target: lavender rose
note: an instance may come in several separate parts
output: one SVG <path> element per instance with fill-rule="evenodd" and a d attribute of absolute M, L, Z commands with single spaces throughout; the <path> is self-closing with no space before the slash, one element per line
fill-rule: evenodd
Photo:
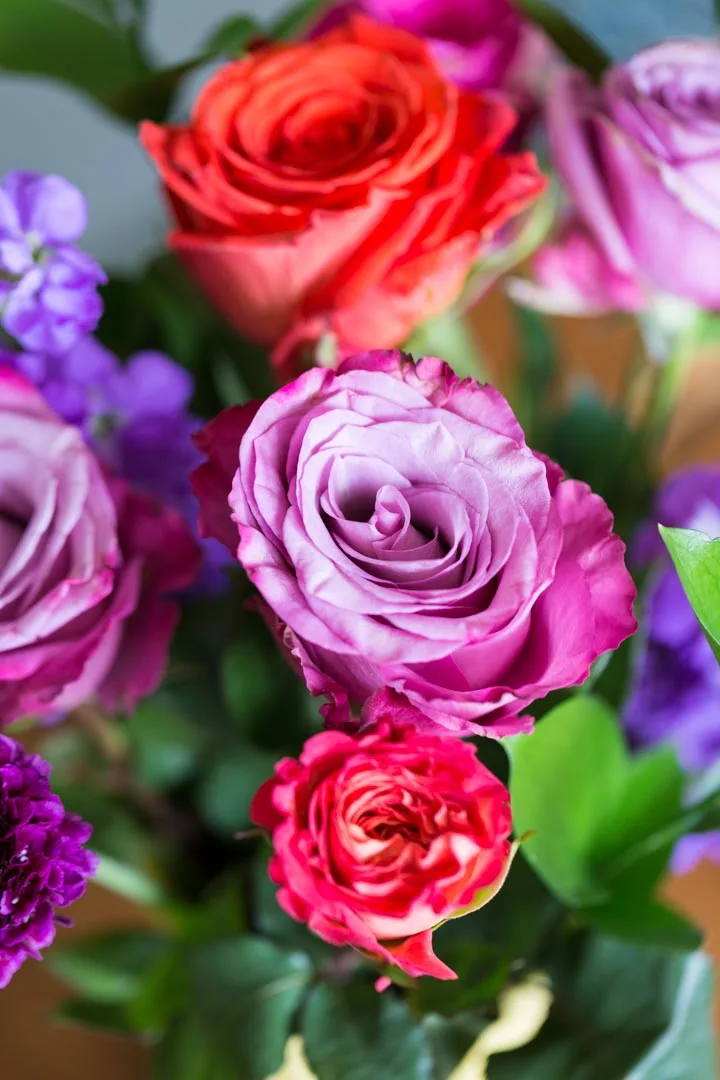
<path fill-rule="evenodd" d="M 0 988 L 4 988 L 27 958 L 41 959 L 40 952 L 54 941 L 56 922 L 67 924 L 68 920 L 56 915 L 56 909 L 67 907 L 85 892 L 88 879 L 96 870 L 96 857 L 84 848 L 92 832 L 91 827 L 77 816 L 66 812 L 59 797 L 51 792 L 49 784 L 50 766 L 38 756 L 26 754 L 18 742 L 0 735 Z"/>
<path fill-rule="evenodd" d="M 190 583 L 198 567 L 199 551 L 180 515 L 149 498 L 133 492 L 124 481 L 107 476 L 84 442 L 81 431 L 56 417 L 29 383 L 10 368 L 0 368 L 0 725 L 22 715 L 70 708 L 96 694 L 110 707 L 129 708 L 139 696 L 153 691 L 162 674 L 167 646 L 178 612 L 168 594 Z"/>
<path fill-rule="evenodd" d="M 547 121 L 552 156 L 576 207 L 616 274 L 662 292 L 671 293 L 707 307 L 720 306 L 720 276 L 713 271 L 720 258 L 720 42 L 711 40 L 675 40 L 650 48 L 607 72 L 599 89 L 592 86 L 584 74 L 569 69 L 557 74 L 548 96 Z"/>
<path fill-rule="evenodd" d="M 62 177 L 28 172 L 10 172 L 0 182 L 0 326 L 25 349 L 59 355 L 69 350 L 81 338 L 95 328 L 102 312 L 102 303 L 96 288 L 106 281 L 106 276 L 95 260 L 75 246 L 87 224 L 87 207 L 82 193 Z"/>
<path fill-rule="evenodd" d="M 207 427 L 198 442 L 210 460 L 194 474 L 204 528 L 233 549 L 279 622 L 278 632 L 300 664 L 311 692 L 330 696 L 327 718 L 334 725 L 348 722 L 350 705 L 363 705 L 375 690 L 386 686 L 406 696 L 437 727 L 460 734 L 502 735 L 529 729 L 532 721 L 517 715 L 528 703 L 556 688 L 581 683 L 595 658 L 634 631 L 634 587 L 623 562 L 624 545 L 612 532 L 612 518 L 602 499 L 527 448 L 522 431 L 505 399 L 493 388 L 458 378 L 442 361 L 427 357 L 415 365 L 409 356 L 392 351 L 367 353 L 346 360 L 336 372 L 314 368 L 258 405 L 227 410 Z"/>
<path fill-rule="evenodd" d="M 644 601 L 644 636 L 638 643 L 631 693 L 624 712 L 624 721 L 632 743 L 639 748 L 667 741 L 674 745 L 681 763 L 690 775 L 701 774 L 720 763 L 720 667 L 702 631 L 658 533 L 656 521 L 669 526 L 697 529 L 715 538 L 720 537 L 720 468 L 700 468 L 684 469 L 665 484 L 656 497 L 655 519 L 637 534 L 634 555 L 641 565 L 655 564 L 655 573 Z M 720 831 L 685 838 L 676 849 L 673 865 L 678 872 L 690 869 L 700 858 L 709 857 L 720 861 Z"/>
<path fill-rule="evenodd" d="M 426 40 L 439 66 L 450 79 L 463 88 L 475 92 L 502 89 L 511 96 L 516 106 L 523 112 L 540 97 L 553 61 L 553 52 L 547 38 L 507 0 L 343 0 L 323 13 L 313 30 L 317 34 L 338 25 L 351 11 L 361 11 L 376 20 L 408 31 Z"/>

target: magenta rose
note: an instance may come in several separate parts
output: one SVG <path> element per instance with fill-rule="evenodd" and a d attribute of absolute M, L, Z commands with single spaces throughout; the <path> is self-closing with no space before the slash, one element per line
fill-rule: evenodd
<path fill-rule="evenodd" d="M 124 481 L 106 477 L 77 429 L 56 417 L 29 383 L 10 369 L 0 367 L 0 724 L 24 715 L 50 713 L 73 707 L 95 695 L 108 707 L 129 709 L 139 697 L 154 690 L 162 674 L 168 645 L 178 608 L 165 594 L 191 583 L 197 569 L 200 552 L 178 514 L 149 498 L 134 494 Z"/>
<path fill-rule="evenodd" d="M 597 88 L 580 71 L 566 70 L 557 75 L 548 95 L 547 126 L 553 160 L 575 205 L 615 275 L 643 287 L 677 295 L 704 307 L 720 307 L 720 278 L 715 269 L 720 259 L 720 40 L 674 40 L 644 50 L 625 63 L 611 68 Z"/>
<path fill-rule="evenodd" d="M 457 975 L 433 953 L 432 932 L 440 923 L 483 906 L 495 895 L 504 882 L 511 860 L 509 791 L 475 756 L 475 747 L 448 735 L 425 734 L 395 720 L 396 702 L 386 693 L 378 707 L 379 724 L 357 738 L 334 730 L 310 737 L 298 760 L 284 759 L 276 765 L 275 775 L 262 786 L 251 805 L 251 820 L 271 833 L 274 852 L 269 875 L 279 887 L 278 902 L 288 914 L 334 945 L 350 945 L 381 962 L 399 967 L 411 976 L 430 975 L 444 980 Z"/>
<path fill-rule="evenodd" d="M 417 365 L 401 351 L 370 352 L 346 360 L 337 371 L 313 368 L 260 404 L 226 410 L 203 431 L 197 443 L 210 459 L 195 472 L 194 485 L 201 502 L 201 527 L 233 549 L 279 623 L 278 633 L 301 666 L 311 693 L 330 695 L 325 717 L 333 724 L 347 723 L 351 705 L 362 705 L 374 691 L 387 686 L 403 694 L 427 716 L 426 724 L 459 734 L 504 735 L 530 729 L 531 718 L 517 718 L 523 707 L 552 690 L 582 683 L 593 661 L 635 631 L 633 583 L 623 563 L 624 545 L 612 532 L 612 517 L 603 500 L 530 449 L 507 402 L 494 388 L 458 378 L 440 359 L 424 358 Z"/>

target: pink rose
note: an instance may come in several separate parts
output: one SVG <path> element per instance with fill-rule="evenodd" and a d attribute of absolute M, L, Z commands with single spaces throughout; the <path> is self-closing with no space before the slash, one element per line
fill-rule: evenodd
<path fill-rule="evenodd" d="M 475 747 L 448 735 L 426 734 L 391 720 L 396 709 L 392 695 L 384 695 L 377 712 L 385 717 L 377 727 L 358 738 L 339 732 L 326 732 L 309 738 L 298 760 L 284 759 L 276 767 L 276 774 L 259 789 L 251 808 L 252 821 L 271 832 L 274 852 L 269 875 L 279 887 L 277 898 L 283 909 L 325 940 L 339 946 L 350 945 L 380 961 L 399 967 L 411 976 L 430 975 L 444 980 L 457 977 L 432 951 L 432 930 L 444 921 L 482 906 L 500 889 L 509 868 L 511 855 L 509 791 L 475 756 Z"/>
<path fill-rule="evenodd" d="M 31 713 L 40 714 L 73 707 L 96 694 L 107 707 L 130 709 L 139 696 L 152 692 L 162 675 L 167 647 L 178 609 L 164 594 L 190 584 L 196 572 L 200 552 L 178 514 L 146 497 L 134 494 L 122 480 L 107 479 L 77 429 L 56 417 L 29 383 L 8 368 L 0 368 L 0 723 Z"/>
<path fill-rule="evenodd" d="M 555 689 L 582 683 L 598 655 L 615 647 L 636 629 L 632 611 L 635 589 L 624 564 L 624 545 L 612 532 L 612 517 L 603 500 L 530 449 L 508 404 L 494 388 L 458 378 L 442 361 L 426 357 L 417 364 L 399 351 L 365 353 L 345 361 L 337 371 L 313 368 L 259 405 L 227 410 L 206 428 L 197 443 L 210 459 L 195 472 L 194 484 L 201 503 L 201 527 L 233 549 L 281 626 L 277 632 L 299 663 L 311 692 L 331 696 L 326 718 L 335 726 L 348 722 L 351 703 L 359 705 L 385 685 L 403 694 L 428 717 L 427 724 L 457 733 L 503 735 L 531 729 L 532 719 L 517 717 L 525 705 Z"/>

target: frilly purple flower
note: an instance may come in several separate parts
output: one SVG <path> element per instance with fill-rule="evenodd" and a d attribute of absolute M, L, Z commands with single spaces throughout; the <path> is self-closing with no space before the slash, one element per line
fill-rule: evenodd
<path fill-rule="evenodd" d="M 88 879 L 96 870 L 97 857 L 84 847 L 92 832 L 91 826 L 75 815 L 66 812 L 59 797 L 51 792 L 49 782 L 50 766 L 38 756 L 26 754 L 19 743 L 0 735 L 0 989 L 5 987 L 27 958 L 41 959 L 41 951 L 51 944 L 55 935 L 56 909 L 68 907 L 85 892 Z"/>
<path fill-rule="evenodd" d="M 7 174 L 0 184 L 0 326 L 25 349 L 55 355 L 62 355 L 95 328 L 103 310 L 97 287 L 106 281 L 106 276 L 96 261 L 74 245 L 86 228 L 87 212 L 85 200 L 80 191 L 60 176 L 15 171 Z"/>
<path fill-rule="evenodd" d="M 123 366 L 116 356 L 93 338 L 87 336 L 63 358 L 35 353 L 0 353 L 0 360 L 10 364 L 36 386 L 52 409 L 65 420 L 81 428 L 88 444 L 115 472 L 129 482 L 134 489 L 153 496 L 180 512 L 195 531 L 199 504 L 190 487 L 189 474 L 203 460 L 190 439 L 201 423 L 188 411 L 194 382 L 190 374 L 162 353 L 151 351 L 138 352 Z M 203 540 L 204 563 L 194 589 L 201 592 L 216 592 L 226 584 L 225 570 L 231 557 L 216 540 Z"/>
<path fill-rule="evenodd" d="M 639 748 L 667 741 L 674 745 L 683 768 L 691 775 L 703 774 L 720 760 L 720 667 L 704 636 L 659 535 L 656 521 L 668 526 L 698 529 L 713 537 L 720 537 L 720 469 L 703 467 L 684 470 L 668 481 L 657 494 L 654 520 L 639 530 L 634 546 L 634 557 L 641 566 L 656 562 L 656 572 L 645 598 L 644 639 L 639 641 L 631 693 L 624 712 L 624 722 L 632 743 Z M 676 849 L 673 865 L 677 872 L 685 872 L 702 858 L 720 859 L 720 832 L 687 837 Z"/>

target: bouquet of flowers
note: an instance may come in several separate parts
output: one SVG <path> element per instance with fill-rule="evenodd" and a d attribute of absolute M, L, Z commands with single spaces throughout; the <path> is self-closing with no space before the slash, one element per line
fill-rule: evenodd
<path fill-rule="evenodd" d="M 549 2 L 497 0 L 310 0 L 269 26 L 238 13 L 181 65 L 160 69 L 145 46 L 145 3 L 4 0 L 0 65 L 68 81 L 138 129 L 167 201 L 168 249 L 132 281 L 106 272 L 83 248 L 86 199 L 65 177 L 14 170 L 0 180 L 0 987 L 30 958 L 40 959 L 91 878 L 147 909 L 147 929 L 58 940 L 46 960 L 73 992 L 59 1016 L 146 1042 L 157 1080 L 708 1080 L 715 1075 L 711 968 L 699 932 L 662 899 L 664 878 L 720 853 L 720 467 L 692 468 L 664 478 L 661 449 L 692 359 L 720 333 L 720 44 L 714 38 L 664 40 L 620 63 Z M 627 332 L 631 357 L 615 400 L 589 379 L 563 380 L 556 317 L 607 315 Z M 479 299 L 493 287 L 513 316 L 514 364 L 501 371 L 482 344 L 493 325 Z M 194 101 L 177 93 L 192 72 Z M 36 7 L 52 14 L 30 34 Z"/>

